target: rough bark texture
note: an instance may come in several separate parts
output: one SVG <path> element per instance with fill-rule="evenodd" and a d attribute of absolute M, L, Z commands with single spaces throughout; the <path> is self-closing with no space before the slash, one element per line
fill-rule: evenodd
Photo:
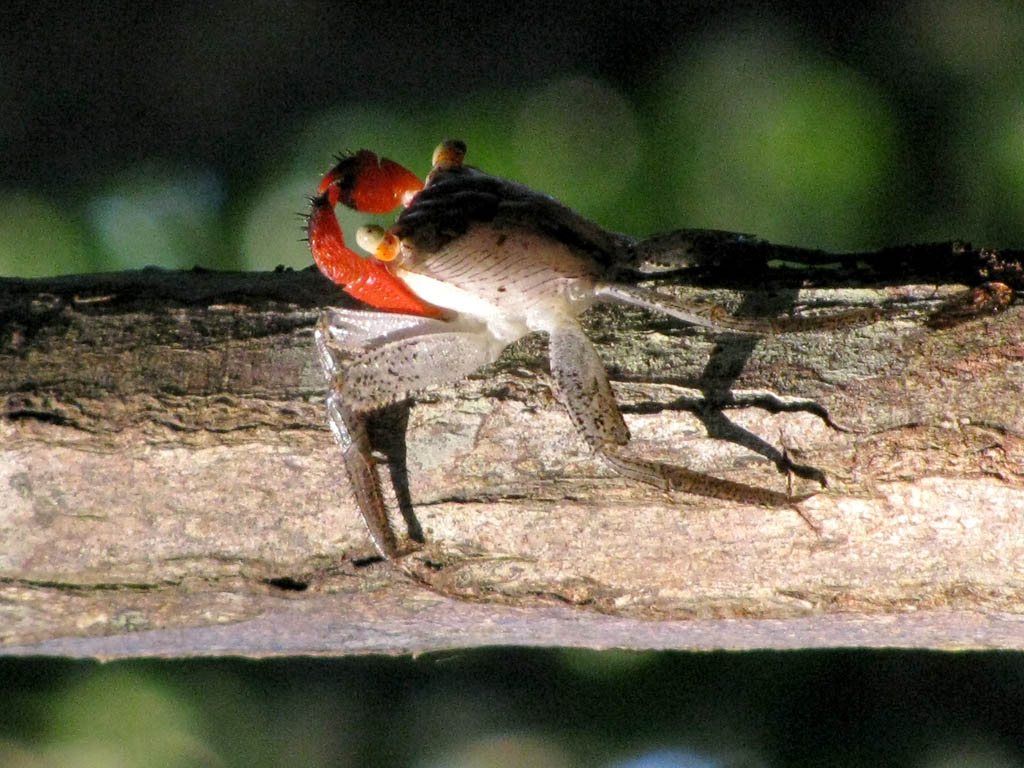
<path fill-rule="evenodd" d="M 713 264 L 681 276 L 733 310 L 784 313 L 793 307 L 798 284 L 801 311 L 883 307 L 885 318 L 856 327 L 759 338 L 711 335 L 640 312 L 601 307 L 587 318 L 587 329 L 608 365 L 638 452 L 758 486 L 786 488 L 775 465 L 784 447 L 793 462 L 823 470 L 830 486 L 799 507 L 821 530 L 814 531 L 797 513 L 668 494 L 621 479 L 590 456 L 547 386 L 544 338 L 532 338 L 509 349 L 499 362 L 459 386 L 422 395 L 408 414 L 406 463 L 413 508 L 429 544 L 394 567 L 376 560 L 350 495 L 322 410 L 324 384 L 312 354 L 311 329 L 321 306 L 346 303 L 335 288 L 311 271 L 246 274 L 143 272 L 0 283 L 0 651 L 113 657 L 138 654 L 403 652 L 499 643 L 651 648 L 720 648 L 837 646 L 1024 647 L 1024 307 L 973 315 L 971 303 L 949 304 L 969 286 L 994 277 L 1020 289 L 1020 256 L 936 245 L 933 252 L 891 249 L 878 263 L 898 265 L 901 254 L 918 266 L 858 276 L 832 266 L 764 277 L 748 269 L 716 273 Z M 935 254 L 966 254 L 1004 268 L 955 271 Z M 400 408 L 382 430 L 385 443 L 402 446 Z M 818 402 L 842 432 L 802 400 L 774 400 L 767 391 Z M 795 494 L 818 489 L 813 481 L 795 478 Z M 662 290 L 693 293 L 678 276 Z"/>

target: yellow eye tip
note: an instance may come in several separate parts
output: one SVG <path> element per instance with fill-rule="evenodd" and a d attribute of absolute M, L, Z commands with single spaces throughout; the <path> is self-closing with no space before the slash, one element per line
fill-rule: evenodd
<path fill-rule="evenodd" d="M 360 248 L 372 254 L 375 253 L 385 236 L 385 231 L 382 227 L 375 225 L 367 225 L 359 228 L 356 233 L 356 242 Z"/>
<path fill-rule="evenodd" d="M 432 157 L 432 164 L 434 169 L 458 167 L 462 166 L 467 149 L 466 144 L 460 140 L 446 140 L 437 146 Z"/>
<path fill-rule="evenodd" d="M 399 238 L 393 234 L 376 225 L 365 225 L 356 231 L 356 241 L 360 248 L 372 254 L 378 261 L 387 262 L 395 260 L 400 253 L 401 245 Z"/>

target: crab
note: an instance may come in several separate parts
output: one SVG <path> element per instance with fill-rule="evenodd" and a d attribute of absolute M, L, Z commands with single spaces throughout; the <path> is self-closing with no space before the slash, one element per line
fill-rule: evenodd
<path fill-rule="evenodd" d="M 629 434 L 602 363 L 580 324 L 579 316 L 600 301 L 634 305 L 710 329 L 759 333 L 775 329 L 728 315 L 721 309 L 686 306 L 657 291 L 638 286 L 636 278 L 652 270 L 682 266 L 688 243 L 681 233 L 639 239 L 606 230 L 549 196 L 465 164 L 466 144 L 450 139 L 437 147 L 425 182 L 400 165 L 365 149 L 343 157 L 322 179 L 308 219 L 308 239 L 315 262 L 326 276 L 373 309 L 327 309 L 313 332 L 319 359 L 328 380 L 327 415 L 360 511 L 378 553 L 387 560 L 404 554 L 390 523 L 368 429 L 369 420 L 377 411 L 411 398 L 429 387 L 452 383 L 495 361 L 506 347 L 531 332 L 547 333 L 554 390 L 580 436 L 606 463 L 625 477 L 663 489 L 769 507 L 792 507 L 807 498 L 727 480 L 630 453 Z M 360 227 L 355 240 L 370 256 L 361 256 L 346 245 L 334 208 L 339 203 L 365 213 L 384 213 L 404 207 L 391 228 Z"/>

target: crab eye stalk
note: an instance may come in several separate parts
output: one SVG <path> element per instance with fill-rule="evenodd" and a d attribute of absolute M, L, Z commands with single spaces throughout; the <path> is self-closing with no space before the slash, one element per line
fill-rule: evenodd
<path fill-rule="evenodd" d="M 446 140 L 437 146 L 432 157 L 432 165 L 434 169 L 442 169 L 458 167 L 462 166 L 467 149 L 466 144 L 460 140 Z"/>
<path fill-rule="evenodd" d="M 356 233 L 356 242 L 358 246 L 369 253 L 374 253 L 385 237 L 385 231 L 382 227 L 375 225 L 366 225 L 359 228 Z"/>
<path fill-rule="evenodd" d="M 379 262 L 393 262 L 399 255 L 401 251 L 401 242 L 395 234 L 387 231 L 377 225 L 368 225 L 358 229 L 356 233 L 356 241 L 359 246 L 374 256 Z"/>

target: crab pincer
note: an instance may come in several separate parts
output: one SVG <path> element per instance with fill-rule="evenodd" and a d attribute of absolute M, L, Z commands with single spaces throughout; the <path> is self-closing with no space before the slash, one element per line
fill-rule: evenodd
<path fill-rule="evenodd" d="M 413 198 L 423 187 L 425 183 L 409 170 L 387 158 L 379 158 L 373 151 L 360 150 L 354 154 L 343 157 L 321 180 L 318 191 L 321 195 L 327 193 L 332 206 L 339 202 L 357 211 L 369 213 L 387 213 L 400 206 L 407 207 Z"/>
<path fill-rule="evenodd" d="M 334 282 L 341 285 L 346 293 L 378 309 L 425 316 L 440 316 L 442 311 L 417 297 L 397 276 L 390 272 L 384 261 L 391 261 L 397 253 L 397 239 L 381 244 L 379 256 L 364 257 L 347 247 L 333 207 L 339 202 L 358 211 L 373 213 L 386 213 L 399 206 L 407 206 L 424 183 L 405 168 L 385 158 L 379 159 L 373 152 L 363 150 L 342 159 L 321 181 L 308 218 L 307 233 L 314 260 L 322 273 Z"/>

